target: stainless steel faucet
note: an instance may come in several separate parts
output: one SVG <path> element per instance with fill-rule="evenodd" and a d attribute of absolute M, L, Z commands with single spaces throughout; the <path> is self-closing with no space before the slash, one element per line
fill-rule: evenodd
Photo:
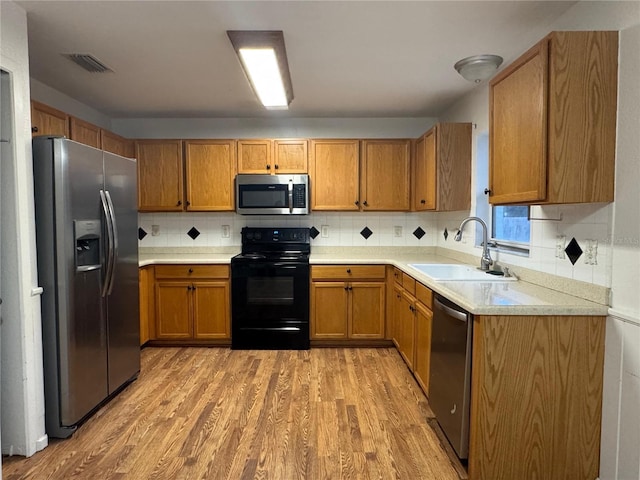
<path fill-rule="evenodd" d="M 464 227 L 468 222 L 473 220 L 478 222 L 481 224 L 483 231 L 483 244 L 482 242 L 483 250 L 481 260 L 481 264 L 480 269 L 484 271 L 488 271 L 493 263 L 488 247 L 488 240 L 487 225 L 481 218 L 472 216 L 473 217 L 468 217 L 462 221 L 456 234 L 454 240 L 459 242 L 462 238 L 462 231 Z"/>

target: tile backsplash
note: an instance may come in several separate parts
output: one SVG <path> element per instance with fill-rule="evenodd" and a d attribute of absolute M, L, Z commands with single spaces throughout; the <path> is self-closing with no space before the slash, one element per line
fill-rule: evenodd
<path fill-rule="evenodd" d="M 317 234 L 312 240 L 312 245 L 323 246 L 436 246 L 437 222 L 436 215 L 431 213 L 349 213 L 331 212 L 323 213 L 315 212 L 305 216 L 243 216 L 232 213 L 139 213 L 139 247 L 175 247 L 198 246 L 202 247 L 239 246 L 241 229 L 245 226 L 262 227 L 315 227 Z"/>
<path fill-rule="evenodd" d="M 139 213 L 139 247 L 215 247 L 240 246 L 240 231 L 244 226 L 285 227 L 314 227 L 317 233 L 311 245 L 356 247 L 361 246 L 412 246 L 436 246 L 459 251 L 480 257 L 481 250 L 476 239 L 477 231 L 470 226 L 465 229 L 462 242 L 455 242 L 454 237 L 460 222 L 470 214 L 466 212 L 425 213 L 315 212 L 305 216 L 243 216 L 230 213 Z M 611 286 L 612 250 L 611 246 L 612 204 L 585 204 L 581 205 L 536 206 L 531 208 L 531 239 L 529 255 L 516 255 L 493 250 L 491 254 L 495 261 L 607 287 Z M 565 251 L 574 238 L 582 253 L 573 264 Z"/>

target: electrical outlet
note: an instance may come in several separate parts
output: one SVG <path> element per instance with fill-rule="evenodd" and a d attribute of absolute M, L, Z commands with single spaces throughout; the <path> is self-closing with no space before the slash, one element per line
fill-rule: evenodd
<path fill-rule="evenodd" d="M 230 236 L 230 225 L 222 225 L 221 230 L 222 239 L 223 238 L 229 238 Z"/>
<path fill-rule="evenodd" d="M 555 257 L 560 259 L 564 259 L 565 257 L 566 240 L 566 236 L 562 235 L 558 235 L 557 237 L 556 235 L 556 246 Z"/>
<path fill-rule="evenodd" d="M 158 236 L 160 231 L 160 226 L 158 225 L 151 225 L 151 232 L 152 236 Z"/>
<path fill-rule="evenodd" d="M 597 247 L 598 243 L 597 240 L 593 240 L 587 239 L 586 241 L 587 245 L 584 253 L 585 255 L 585 264 L 590 265 L 597 265 Z"/>
<path fill-rule="evenodd" d="M 327 225 L 322 225 L 321 228 L 321 237 L 324 238 L 328 238 L 329 236 L 329 226 Z"/>
<path fill-rule="evenodd" d="M 403 231 L 403 227 L 401 226 L 394 226 L 394 237 L 402 237 Z"/>

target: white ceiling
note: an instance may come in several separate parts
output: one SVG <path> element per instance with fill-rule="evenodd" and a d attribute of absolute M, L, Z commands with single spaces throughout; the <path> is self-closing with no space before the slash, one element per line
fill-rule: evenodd
<path fill-rule="evenodd" d="M 155 117 L 414 117 L 437 116 L 456 99 L 476 86 L 461 78 L 452 67 L 457 60 L 472 55 L 488 53 L 503 56 L 507 64 L 549 32 L 549 25 L 576 2 L 552 1 L 412 1 L 290 1 L 235 1 L 180 1 L 18 1 L 27 10 L 31 77 L 114 118 Z M 226 30 L 283 30 L 295 96 L 288 111 L 265 111 L 254 97 L 226 34 Z M 112 69 L 114 73 L 90 74 L 64 57 L 62 53 L 90 53 Z"/>

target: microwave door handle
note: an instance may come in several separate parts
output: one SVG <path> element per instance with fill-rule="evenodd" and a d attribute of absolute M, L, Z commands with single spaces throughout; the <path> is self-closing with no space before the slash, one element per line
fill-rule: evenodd
<path fill-rule="evenodd" d="M 288 185 L 288 196 L 289 210 L 291 214 L 293 211 L 293 182 L 291 179 Z"/>

